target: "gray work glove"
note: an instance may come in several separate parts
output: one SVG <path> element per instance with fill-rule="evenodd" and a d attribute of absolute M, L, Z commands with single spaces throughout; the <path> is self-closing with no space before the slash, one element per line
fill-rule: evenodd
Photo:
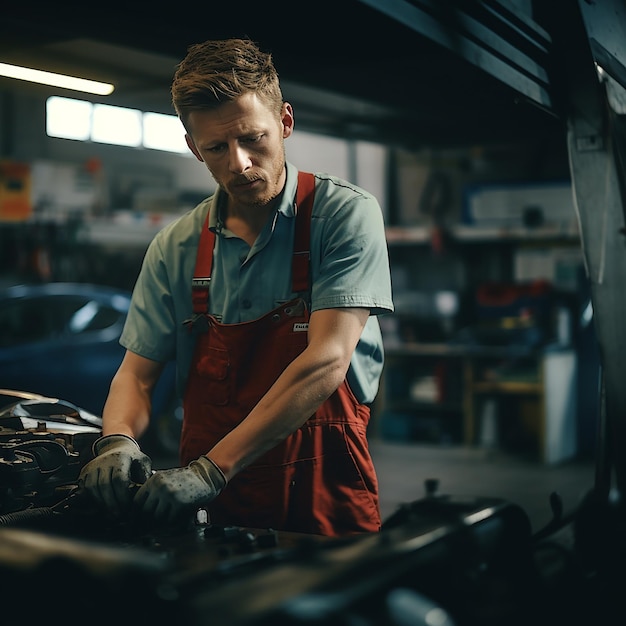
<path fill-rule="evenodd" d="M 102 436 L 93 443 L 93 451 L 95 458 L 85 465 L 82 469 L 79 476 L 79 488 L 114 517 L 118 517 L 130 511 L 137 484 L 144 483 L 152 472 L 152 463 L 150 458 L 142 452 L 137 442 L 129 436 L 118 434 Z"/>
<path fill-rule="evenodd" d="M 225 475 L 217 465 L 206 456 L 202 456 L 185 467 L 158 471 L 148 479 L 136 493 L 133 504 L 136 513 L 145 520 L 149 520 L 157 524 L 179 524 L 187 518 L 191 520 L 197 509 L 213 500 L 225 488 L 227 481 Z"/>

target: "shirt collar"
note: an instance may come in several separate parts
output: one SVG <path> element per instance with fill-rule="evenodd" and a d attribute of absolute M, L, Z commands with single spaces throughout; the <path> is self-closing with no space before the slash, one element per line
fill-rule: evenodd
<path fill-rule="evenodd" d="M 219 186 L 209 201 L 208 228 L 216 232 L 218 224 L 218 209 L 220 202 L 220 196 L 224 196 Z"/>
<path fill-rule="evenodd" d="M 277 211 L 288 217 L 295 217 L 295 204 L 297 188 L 298 174 L 298 170 L 295 166 L 288 162 L 286 162 L 286 179 L 284 191 L 279 205 Z"/>

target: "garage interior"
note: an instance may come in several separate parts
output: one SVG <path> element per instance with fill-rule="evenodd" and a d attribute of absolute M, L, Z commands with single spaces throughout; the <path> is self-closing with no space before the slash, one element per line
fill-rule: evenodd
<path fill-rule="evenodd" d="M 0 190 L 0 289 L 21 283 L 77 281 L 131 290 L 147 244 L 159 228 L 212 191 L 205 172 L 186 155 L 48 137 L 44 107 L 49 96 L 60 96 L 172 115 L 169 91 L 172 72 L 190 44 L 211 38 L 250 37 L 273 54 L 285 95 L 295 110 L 296 131 L 286 156 L 302 169 L 326 170 L 352 180 L 379 196 L 387 230 L 396 312 L 381 321 L 386 348 L 385 376 L 372 413 L 371 438 L 387 526 L 380 541 L 313 542 L 269 532 L 213 537 L 206 527 L 191 544 L 189 537 L 129 537 L 125 529 L 98 526 L 80 506 L 66 514 L 70 532 L 53 521 L 22 526 L 0 514 L 0 572 L 14 578 L 10 593 L 27 600 L 26 582 L 44 583 L 56 568 L 65 575 L 43 595 L 51 604 L 67 584 L 77 608 L 92 613 L 96 587 L 134 604 L 122 618 L 109 606 L 94 621 L 148 619 L 156 623 L 256 625 L 270 624 L 429 624 L 427 613 L 435 607 L 447 614 L 447 624 L 585 623 L 622 611 L 615 591 L 624 580 L 624 514 L 619 496 L 626 482 L 626 397 L 621 375 L 625 346 L 624 159 L 626 144 L 626 8 L 622 2 L 499 0 L 325 0 L 291 7 L 276 2 L 166 7 L 143 3 L 56 7 L 51 4 L 4 7 L 0 24 L 0 61 L 114 83 L 112 95 L 100 97 L 0 77 L 0 165 L 26 165 L 38 199 L 17 219 L 1 212 L 10 190 L 5 168 Z M 44 603 L 25 617 L 33 623 L 48 614 Z M 6 615 L 24 617 L 17 601 Z M 165 452 L 159 460 L 164 466 L 174 461 Z M 0 467 L 9 477 L 12 461 Z"/>

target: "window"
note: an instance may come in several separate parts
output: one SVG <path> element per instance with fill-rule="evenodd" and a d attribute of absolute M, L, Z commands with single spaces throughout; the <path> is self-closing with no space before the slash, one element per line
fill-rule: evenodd
<path fill-rule="evenodd" d="M 180 121 L 177 116 L 154 113 L 143 113 L 143 146 L 147 148 L 162 150 L 179 152 L 185 154 L 191 154 L 184 138 L 184 129 Z"/>
<path fill-rule="evenodd" d="M 85 141 L 90 138 L 91 121 L 91 116 L 93 105 L 89 102 L 56 97 L 52 97 L 47 100 L 46 109 L 46 131 L 49 136 L 52 136 Z"/>
<path fill-rule="evenodd" d="M 138 147 L 142 145 L 141 111 L 120 107 L 98 104 L 94 104 L 93 111 L 91 133 L 91 139 L 97 142 Z"/>
<path fill-rule="evenodd" d="M 49 136 L 84 141 L 88 141 L 133 147 L 140 147 L 178 153 L 191 156 L 184 138 L 185 131 L 177 116 L 161 114 L 122 107 L 99 104 L 56 96 L 47 99 L 46 108 L 46 131 Z"/>

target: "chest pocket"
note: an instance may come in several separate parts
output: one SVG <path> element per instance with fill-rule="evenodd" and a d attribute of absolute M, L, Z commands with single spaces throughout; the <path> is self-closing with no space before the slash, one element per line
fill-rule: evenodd
<path fill-rule="evenodd" d="M 195 372 L 198 377 L 198 382 L 204 387 L 205 391 L 204 399 L 207 403 L 218 405 L 227 405 L 231 393 L 229 381 L 231 366 L 228 350 L 207 346 L 202 355 L 196 362 Z"/>

